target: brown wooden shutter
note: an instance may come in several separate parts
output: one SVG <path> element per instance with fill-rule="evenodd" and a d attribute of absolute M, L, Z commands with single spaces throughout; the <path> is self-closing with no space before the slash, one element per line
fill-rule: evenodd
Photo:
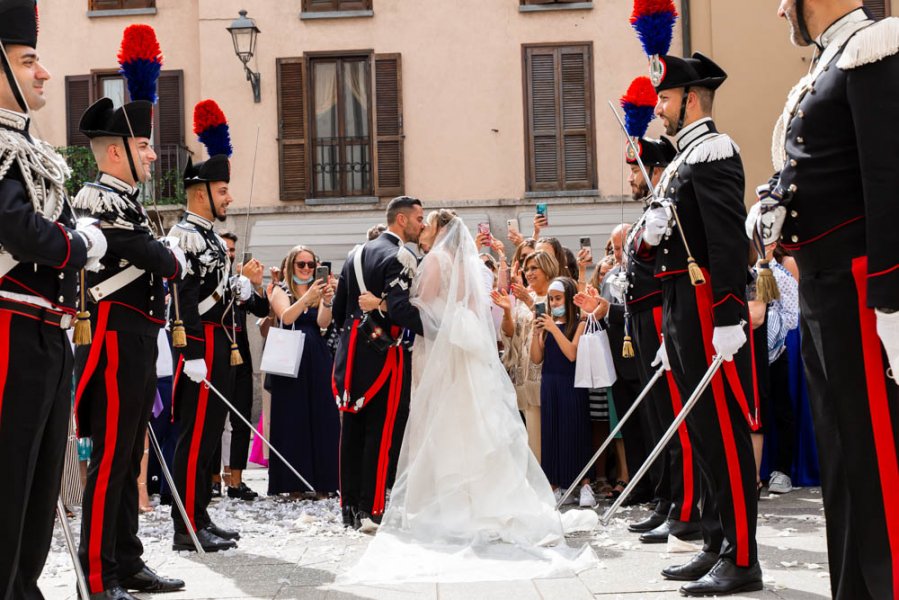
<path fill-rule="evenodd" d="M 279 125 L 279 152 L 280 196 L 281 200 L 301 200 L 307 198 L 306 122 L 305 101 L 305 73 L 304 58 L 282 58 L 277 60 L 278 113 Z"/>
<path fill-rule="evenodd" d="M 526 132 L 527 140 L 527 191 L 552 191 L 596 189 L 596 171 L 594 151 L 594 138 L 591 49 L 589 45 L 580 46 L 550 47 L 543 46 L 525 47 L 524 60 Z"/>
<path fill-rule="evenodd" d="M 888 15 L 889 15 L 889 8 L 887 0 L 864 0 L 864 5 L 873 18 L 877 19 L 881 19 Z"/>
<path fill-rule="evenodd" d="M 157 85 L 158 95 L 158 104 L 155 109 L 156 149 L 158 157 L 156 167 L 157 176 L 163 183 L 159 191 L 161 197 L 172 198 L 177 195 L 177 181 L 180 179 L 184 164 L 182 158 L 185 152 L 184 124 L 183 75 L 181 70 L 161 71 Z"/>
<path fill-rule="evenodd" d="M 376 54 L 374 62 L 374 141 L 375 195 L 381 197 L 396 197 L 404 194 L 404 149 L 401 54 Z"/>
<path fill-rule="evenodd" d="M 89 146 L 89 139 L 79 131 L 79 124 L 81 117 L 91 103 L 91 97 L 92 79 L 91 75 L 74 75 L 65 77 L 66 113 L 67 136 L 66 143 L 70 146 Z"/>
<path fill-rule="evenodd" d="M 303 10 L 306 12 L 324 12 L 337 10 L 337 0 L 304 0 L 303 5 Z"/>

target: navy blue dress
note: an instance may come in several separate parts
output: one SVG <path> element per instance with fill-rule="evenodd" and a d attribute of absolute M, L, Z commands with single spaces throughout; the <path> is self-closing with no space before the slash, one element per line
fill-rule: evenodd
<path fill-rule="evenodd" d="M 292 327 L 305 333 L 305 343 L 298 376 L 294 378 L 272 375 L 271 380 L 271 397 L 270 442 L 318 492 L 336 492 L 339 488 L 338 466 L 340 426 L 338 412 L 331 389 L 332 356 L 316 322 L 318 310 L 313 308 L 299 317 Z M 305 486 L 274 453 L 270 453 L 268 495 L 309 491 Z"/>
<path fill-rule="evenodd" d="M 548 480 L 554 486 L 566 487 L 570 485 L 590 459 L 591 439 L 591 428 L 589 412 L 589 393 L 586 388 L 574 388 L 575 362 L 569 360 L 563 353 L 552 335 L 547 334 L 545 342 L 544 361 L 542 369 L 541 394 L 541 425 L 542 429 L 541 450 L 541 463 Z"/>

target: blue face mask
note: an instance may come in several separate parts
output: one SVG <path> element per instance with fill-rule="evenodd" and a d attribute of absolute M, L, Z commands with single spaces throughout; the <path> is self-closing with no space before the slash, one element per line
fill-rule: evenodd
<path fill-rule="evenodd" d="M 292 277 L 293 283 L 297 285 L 307 285 L 311 284 L 314 280 L 314 276 L 304 280 L 299 278 L 299 277 L 294 274 Z"/>
<path fill-rule="evenodd" d="M 563 305 L 561 306 L 553 307 L 551 313 L 552 311 L 552 316 L 558 318 L 565 316 L 565 306 Z"/>

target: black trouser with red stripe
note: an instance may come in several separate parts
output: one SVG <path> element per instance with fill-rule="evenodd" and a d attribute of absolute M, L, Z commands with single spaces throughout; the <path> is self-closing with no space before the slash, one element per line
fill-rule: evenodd
<path fill-rule="evenodd" d="M 205 384 L 192 382 L 182 371 L 184 361 L 179 358 L 174 391 L 174 412 L 180 429 L 173 462 L 173 477 L 195 531 L 207 527 L 211 522 L 207 510 L 211 497 L 211 476 L 219 470 L 218 457 L 220 450 L 221 439 L 228 408 Z M 230 342 L 222 328 L 211 325 L 204 325 L 207 378 L 230 402 L 233 396 L 234 370 L 230 363 Z M 172 510 L 175 533 L 186 533 L 187 529 L 179 511 Z"/>
<path fill-rule="evenodd" d="M 686 423 L 679 427 L 677 436 L 670 442 L 659 459 L 661 476 L 656 491 L 658 502 L 655 511 L 670 519 L 686 522 L 698 520 L 697 504 L 699 496 L 698 479 L 695 475 L 693 448 Z M 631 314 L 630 323 L 642 386 L 646 385 L 653 376 L 657 368 L 651 366 L 659 347 L 662 328 L 662 307 L 658 306 Z M 651 391 L 644 401 L 650 419 L 649 440 L 654 448 L 680 411 L 683 403 L 672 373 L 666 371 L 665 375 L 655 383 Z"/>
<path fill-rule="evenodd" d="M 405 365 L 409 360 L 408 352 L 398 347 L 394 347 L 387 351 L 395 354 L 399 363 L 378 391 L 358 413 L 344 412 L 342 418 L 340 445 L 340 472 L 341 502 L 343 506 L 350 506 L 373 515 L 382 515 L 385 509 L 385 493 L 391 476 L 395 476 L 395 461 L 399 451 L 399 443 L 394 434 L 398 419 L 402 419 L 401 406 L 409 403 L 410 386 Z M 390 473 L 392 461 L 394 473 Z"/>
<path fill-rule="evenodd" d="M 803 359 L 805 363 L 819 454 L 825 511 L 832 594 L 834 598 L 855 600 L 899 598 L 899 468 L 897 462 L 899 431 L 899 386 L 884 377 L 888 364 L 876 331 L 876 316 L 866 305 L 866 258 L 859 258 L 850 263 L 849 244 L 842 246 L 835 260 L 808 253 L 825 250 L 815 246 L 831 243 L 831 236 L 795 254 L 802 273 L 799 286 Z"/>
<path fill-rule="evenodd" d="M 757 417 L 752 369 L 752 343 L 747 343 L 731 362 L 725 362 L 687 418 L 688 430 L 695 449 L 694 456 L 703 478 L 700 485 L 702 526 L 706 551 L 716 552 L 743 568 L 757 563 L 756 530 L 757 507 L 756 470 L 750 436 L 750 420 Z M 684 403 L 693 393 L 711 363 L 714 350 L 712 346 L 713 318 L 711 282 L 694 288 L 687 275 L 679 275 L 663 280 L 663 334 L 672 372 Z"/>
<path fill-rule="evenodd" d="M 0 494 L 0 600 L 43 599 L 37 583 L 50 547 L 54 521 L 54 512 L 59 494 L 71 406 L 72 356 L 68 339 L 61 328 L 0 309 L 0 455 L 3 459 L 3 490 Z"/>
<path fill-rule="evenodd" d="M 79 433 L 89 432 L 92 442 L 92 450 L 84 493 L 79 557 L 92 594 L 117 586 L 120 580 L 136 573 L 145 566 L 142 559 L 143 547 L 138 537 L 138 493 L 137 484 L 147 428 L 155 397 L 157 380 L 155 368 L 158 350 L 156 337 L 126 332 L 109 330 L 96 332 L 91 346 L 76 348 Z"/>

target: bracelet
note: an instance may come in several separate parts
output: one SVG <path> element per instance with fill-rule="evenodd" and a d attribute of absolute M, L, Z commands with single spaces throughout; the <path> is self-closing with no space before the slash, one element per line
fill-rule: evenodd
<path fill-rule="evenodd" d="M 322 302 L 322 306 L 329 309 L 333 307 L 334 302 L 333 299 L 330 303 Z"/>

